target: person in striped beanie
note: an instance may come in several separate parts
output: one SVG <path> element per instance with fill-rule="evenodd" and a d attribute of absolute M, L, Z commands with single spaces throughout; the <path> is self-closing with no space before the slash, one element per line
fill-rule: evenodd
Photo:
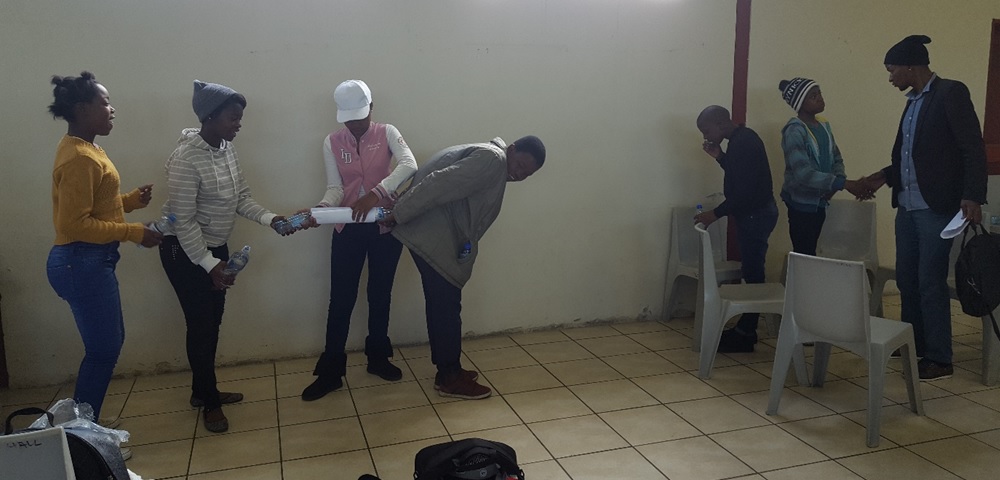
<path fill-rule="evenodd" d="M 790 80 L 783 80 L 779 83 L 782 99 L 798 114 L 788 120 L 782 131 L 782 148 L 785 159 L 784 181 L 780 195 L 788 210 L 789 231 L 794 252 L 816 256 L 816 247 L 826 216 L 826 208 L 829 204 L 829 199 L 838 191 L 845 189 L 860 196 L 864 187 L 859 181 L 847 180 L 842 156 L 829 123 L 825 118 L 816 116 L 825 110 L 825 102 L 819 85 L 809 78 L 796 77 Z"/>

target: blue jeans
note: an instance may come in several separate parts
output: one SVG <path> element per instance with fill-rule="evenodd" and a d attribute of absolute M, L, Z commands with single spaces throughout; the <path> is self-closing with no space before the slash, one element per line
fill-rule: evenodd
<path fill-rule="evenodd" d="M 748 284 L 765 283 L 765 264 L 769 237 L 777 223 L 778 217 L 777 205 L 772 201 L 768 205 L 748 214 L 735 217 L 737 228 L 741 259 L 743 281 Z M 740 333 L 756 336 L 759 314 L 755 313 L 748 313 L 742 315 L 736 327 Z"/>
<path fill-rule="evenodd" d="M 96 419 L 100 414 L 101 407 L 124 341 L 125 332 L 118 283 L 115 273 L 116 265 L 120 257 L 118 250 L 119 243 L 97 244 L 74 242 L 69 244 L 53 246 L 47 261 L 47 273 L 50 284 L 58 295 L 69 303 L 85 347 L 85 355 L 79 369 L 75 389 L 74 399 L 79 403 L 88 403 L 93 407 Z"/>
<path fill-rule="evenodd" d="M 950 299 L 947 283 L 952 239 L 941 239 L 940 233 L 953 217 L 953 214 L 940 214 L 928 209 L 908 211 L 900 205 L 895 220 L 896 242 L 896 279 L 902 302 L 901 315 L 903 321 L 912 324 L 914 331 L 917 355 L 938 363 L 952 364 L 952 343 Z"/>

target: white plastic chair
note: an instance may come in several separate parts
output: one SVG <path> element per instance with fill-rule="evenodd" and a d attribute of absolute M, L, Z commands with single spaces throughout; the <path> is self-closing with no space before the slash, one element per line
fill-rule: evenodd
<path fill-rule="evenodd" d="M 870 284 L 875 282 L 879 266 L 877 236 L 876 204 L 872 202 L 861 202 L 850 199 L 833 199 L 826 210 L 826 218 L 817 245 L 817 256 L 836 259 L 864 262 Z"/>
<path fill-rule="evenodd" d="M 903 356 L 903 376 L 906 383 L 911 411 L 919 415 L 923 414 L 912 325 L 869 315 L 868 278 L 863 263 L 790 253 L 784 312 L 772 373 L 767 415 L 773 415 L 777 412 L 789 366 L 794 362 L 797 379 L 800 384 L 808 384 L 802 345 L 808 342 L 815 342 L 813 386 L 822 386 L 827 369 L 832 344 L 859 355 L 869 362 L 869 374 L 867 424 L 867 446 L 878 447 L 881 415 L 886 367 L 892 352 L 898 348 Z"/>
<path fill-rule="evenodd" d="M 46 429 L 0 436 L 0 479 L 35 480 L 76 480 L 72 464 L 65 432 L 60 426 Z"/>
<path fill-rule="evenodd" d="M 701 319 L 695 318 L 695 331 L 700 333 L 700 347 L 699 376 L 703 379 L 709 379 L 720 341 L 723 329 L 728 319 L 744 313 L 771 313 L 780 314 L 783 308 L 784 298 L 784 287 L 779 283 L 745 284 L 727 284 L 719 286 L 714 268 L 715 263 L 711 239 L 703 224 L 696 224 L 694 228 L 700 238 L 700 249 L 701 260 L 699 268 L 703 293 L 703 314 Z"/>
<path fill-rule="evenodd" d="M 663 314 L 664 320 L 670 320 L 677 304 L 675 292 L 678 277 L 686 277 L 699 280 L 699 238 L 691 227 L 692 218 L 698 213 L 694 208 L 675 207 L 672 211 L 672 223 L 666 282 L 664 294 Z M 725 248 L 727 236 L 726 218 L 712 223 L 708 230 L 715 246 L 715 258 L 724 259 L 716 262 L 716 280 L 720 282 L 728 282 L 741 279 L 741 262 L 726 260 Z M 695 313 L 696 318 L 701 316 L 701 302 L 696 300 Z"/>

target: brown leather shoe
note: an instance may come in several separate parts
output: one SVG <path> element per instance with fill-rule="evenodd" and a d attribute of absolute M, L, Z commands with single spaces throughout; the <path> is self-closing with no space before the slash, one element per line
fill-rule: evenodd
<path fill-rule="evenodd" d="M 474 371 L 462 369 L 460 375 L 463 378 L 470 382 L 474 382 L 478 379 L 479 375 L 478 371 Z M 440 390 L 441 386 L 437 378 L 435 377 L 434 390 Z"/>
<path fill-rule="evenodd" d="M 209 431 L 215 433 L 221 433 L 227 431 L 229 427 L 228 420 L 225 415 L 221 408 L 210 409 L 203 410 L 203 419 L 205 428 Z"/>
<path fill-rule="evenodd" d="M 464 372 L 460 372 L 454 375 L 452 379 L 443 381 L 438 390 L 439 396 L 467 399 L 471 400 L 487 398 L 492 394 L 492 390 L 488 387 L 479 384 L 474 380 L 470 380 Z"/>

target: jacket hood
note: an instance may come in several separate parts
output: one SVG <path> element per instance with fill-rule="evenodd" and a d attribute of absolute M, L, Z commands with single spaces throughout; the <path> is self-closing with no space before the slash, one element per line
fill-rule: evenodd
<path fill-rule="evenodd" d="M 231 143 L 223 139 L 219 149 L 208 144 L 199 134 L 201 129 L 199 128 L 186 128 L 182 130 L 180 137 L 177 142 L 179 147 L 185 145 L 202 150 L 217 152 L 223 151 L 231 148 Z"/>

